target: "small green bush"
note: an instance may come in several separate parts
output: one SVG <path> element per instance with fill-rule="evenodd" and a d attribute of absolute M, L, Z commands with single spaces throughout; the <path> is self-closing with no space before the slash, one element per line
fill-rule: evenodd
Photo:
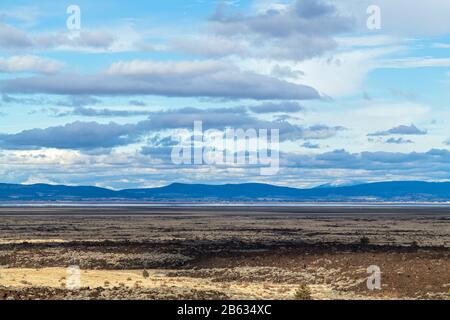
<path fill-rule="evenodd" d="M 362 237 L 360 240 L 360 245 L 365 246 L 369 245 L 370 243 L 370 239 L 366 237 Z"/>
<path fill-rule="evenodd" d="M 297 300 L 313 300 L 311 291 L 309 287 L 307 285 L 303 284 L 296 290 L 296 291 L 294 294 L 294 298 Z"/>

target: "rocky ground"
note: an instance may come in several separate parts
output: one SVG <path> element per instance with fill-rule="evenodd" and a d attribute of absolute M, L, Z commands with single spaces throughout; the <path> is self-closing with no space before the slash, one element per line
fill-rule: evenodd
<path fill-rule="evenodd" d="M 63 209 L 1 208 L 0 213 L 0 299 L 283 299 L 448 299 L 450 290 L 450 215 L 445 212 L 426 212 L 422 209 L 412 209 L 408 214 L 389 209 L 379 212 L 329 212 L 291 212 L 274 208 L 210 210 L 184 209 L 116 209 L 109 208 Z M 374 265 L 381 269 L 381 290 L 370 291 L 367 287 L 367 268 Z M 68 288 L 68 266 L 80 267 L 80 289 Z"/>

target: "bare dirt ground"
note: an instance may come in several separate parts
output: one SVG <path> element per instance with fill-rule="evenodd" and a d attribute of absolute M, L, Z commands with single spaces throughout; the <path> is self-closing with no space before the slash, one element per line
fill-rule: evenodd
<path fill-rule="evenodd" d="M 235 208 L 227 207 L 205 208 L 0 208 L 0 299 L 269 299 L 450 299 L 450 208 L 344 208 L 340 207 L 312 208 Z M 367 287 L 367 267 L 375 265 L 382 269 L 381 290 L 370 291 Z M 80 289 L 68 289 L 68 267 L 75 265 L 80 267 Z"/>

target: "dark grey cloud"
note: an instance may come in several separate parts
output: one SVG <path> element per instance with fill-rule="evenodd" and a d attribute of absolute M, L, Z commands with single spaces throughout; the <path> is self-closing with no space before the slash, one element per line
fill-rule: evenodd
<path fill-rule="evenodd" d="M 315 144 L 311 142 L 307 141 L 309 142 L 306 142 L 301 146 L 308 149 L 320 149 L 320 144 Z"/>
<path fill-rule="evenodd" d="M 244 107 L 224 108 L 219 108 L 201 109 L 190 107 L 164 111 L 155 112 L 154 111 L 147 121 L 149 125 L 156 130 L 177 129 L 192 129 L 195 121 L 202 121 L 205 129 L 223 129 L 229 126 L 248 128 L 259 121 L 249 115 Z"/>
<path fill-rule="evenodd" d="M 380 136 L 399 135 L 426 135 L 428 131 L 418 129 L 413 123 L 409 126 L 405 125 L 401 125 L 385 131 L 381 131 L 369 134 L 368 136 Z"/>
<path fill-rule="evenodd" d="M 299 112 L 304 110 L 303 106 L 296 102 L 284 102 L 282 103 L 266 103 L 256 106 L 249 107 L 249 108 L 252 112 L 261 114 L 268 113 L 294 113 Z"/>
<path fill-rule="evenodd" d="M 243 71 L 232 65 L 219 62 L 169 62 L 134 61 L 130 62 L 122 62 L 114 64 L 107 73 L 92 75 L 85 75 L 73 74 L 29 77 L 25 78 L 8 79 L 0 81 L 0 88 L 3 92 L 11 94 L 15 93 L 32 94 L 41 93 L 45 94 L 62 95 L 102 96 L 109 95 L 153 95 L 175 97 L 203 97 L 237 99 L 245 98 L 262 100 L 275 99 L 285 100 L 290 99 L 298 100 L 303 99 L 317 99 L 321 97 L 316 90 L 310 87 L 296 84 L 248 71 Z"/>
<path fill-rule="evenodd" d="M 88 106 L 93 106 L 101 103 L 102 101 L 95 97 L 83 95 L 78 96 L 70 96 L 65 100 L 61 100 L 57 102 L 57 106 L 69 107 L 73 109 L 69 111 L 61 111 L 57 109 L 50 110 L 58 117 L 71 116 L 96 117 L 124 117 L 143 116 L 151 114 L 151 111 L 124 110 L 113 109 L 109 108 L 97 108 L 85 107 Z M 137 105 L 141 106 L 146 105 L 138 101 L 131 100 L 129 104 L 138 106 Z"/>
<path fill-rule="evenodd" d="M 279 121 L 288 121 L 290 120 L 294 121 L 298 121 L 302 119 L 298 117 L 294 117 L 290 115 L 286 114 L 282 114 L 280 115 L 276 115 L 274 116 L 274 120 Z"/>
<path fill-rule="evenodd" d="M 276 77 L 283 78 L 297 79 L 305 75 L 305 73 L 301 71 L 294 70 L 287 66 L 283 66 L 278 65 L 274 66 L 270 74 Z"/>
<path fill-rule="evenodd" d="M 234 54 L 241 54 L 243 50 L 248 56 L 262 53 L 265 57 L 269 56 L 278 58 L 297 59 L 312 58 L 336 47 L 336 43 L 332 37 L 350 31 L 355 27 L 355 20 L 339 13 L 336 7 L 326 1 L 320 0 L 297 0 L 283 6 L 271 7 L 252 15 L 247 15 L 242 13 L 228 12 L 228 7 L 223 3 L 219 5 L 214 13 L 210 18 L 210 26 L 215 35 L 228 39 L 234 39 L 236 43 L 243 42 L 247 44 L 250 49 L 240 48 L 236 50 Z"/>
<path fill-rule="evenodd" d="M 162 137 L 161 135 L 157 134 L 149 139 L 148 142 L 150 145 L 158 147 L 171 147 L 175 146 L 179 144 L 179 141 L 175 140 L 170 136 L 168 136 Z"/>
<path fill-rule="evenodd" d="M 410 144 L 415 143 L 411 140 L 402 138 L 390 138 L 385 141 L 385 142 L 389 144 Z"/>
<path fill-rule="evenodd" d="M 1 99 L 2 102 L 8 104 L 13 104 L 32 105 L 38 105 L 43 104 L 48 102 L 46 99 L 42 98 L 25 98 L 21 97 L 19 98 L 6 94 L 2 94 Z"/>
<path fill-rule="evenodd" d="M 94 108 L 76 107 L 72 111 L 64 112 L 57 112 L 55 115 L 59 117 L 70 116 L 97 117 L 126 117 L 143 116 L 147 116 L 152 113 L 149 111 L 122 110 L 103 108 L 98 109 Z"/>
<path fill-rule="evenodd" d="M 162 159 L 160 160 L 170 161 L 171 156 L 173 147 L 179 145 L 179 141 L 170 137 L 162 137 L 159 135 L 157 135 L 148 140 L 148 145 L 141 148 L 140 153 L 145 156 L 150 156 L 153 158 Z"/>
<path fill-rule="evenodd" d="M 211 16 L 210 21 L 215 24 L 214 27 L 220 33 L 230 35 L 241 35 L 256 34 L 271 38 L 287 38 L 292 35 L 327 36 L 350 31 L 354 25 L 354 21 L 341 15 L 334 6 L 322 0 L 298 0 L 290 3 L 283 8 L 269 8 L 263 12 L 260 12 L 254 15 L 246 15 L 239 13 L 227 13 L 227 6 L 221 3 L 217 8 L 215 13 Z"/>
<path fill-rule="evenodd" d="M 121 125 L 114 123 L 104 124 L 100 124 L 96 122 L 75 122 L 61 126 L 57 126 L 44 129 L 36 129 L 26 130 L 16 134 L 0 134 L 0 147 L 7 149 L 24 149 L 47 148 L 72 149 L 84 149 L 107 148 L 116 146 L 129 144 L 137 139 L 137 133 L 134 125 Z"/>
<path fill-rule="evenodd" d="M 131 106 L 135 106 L 142 107 L 147 106 L 147 103 L 143 102 L 145 101 L 135 100 L 130 100 L 129 103 Z"/>
<path fill-rule="evenodd" d="M 316 125 L 308 127 L 293 124 L 287 121 L 271 121 L 261 120 L 248 114 L 245 107 L 236 107 L 234 108 L 218 108 L 205 110 L 194 108 L 187 108 L 170 111 L 164 111 L 153 113 L 147 121 L 147 126 L 157 130 L 172 129 L 191 129 L 195 121 L 203 121 L 203 130 L 214 129 L 222 130 L 228 127 L 239 129 L 278 129 L 280 132 L 280 139 L 283 141 L 293 141 L 303 139 L 327 139 L 335 136 L 340 132 L 346 130 L 343 126 L 336 126 L 332 127 L 324 125 Z"/>
<path fill-rule="evenodd" d="M 335 7 L 323 1 L 309 0 L 304 0 L 295 2 L 295 8 L 296 12 L 300 17 L 307 18 L 314 18 L 326 15 L 334 14 L 336 10 Z"/>
<path fill-rule="evenodd" d="M 194 122 L 203 121 L 203 130 L 215 129 L 222 130 L 226 128 L 246 129 L 279 129 L 281 141 L 294 141 L 303 139 L 314 140 L 331 138 L 346 128 L 340 127 L 331 127 L 323 125 L 318 125 L 307 127 L 292 124 L 287 121 L 269 121 L 257 119 L 248 114 L 245 107 L 236 108 L 224 108 L 203 110 L 194 108 L 185 108 L 176 110 L 153 112 L 148 119 L 132 124 L 119 124 L 112 122 L 108 124 L 102 124 L 95 122 L 76 122 L 60 126 L 51 127 L 43 129 L 35 129 L 27 130 L 14 134 L 0 134 L 0 147 L 7 149 L 57 148 L 62 149 L 85 149 L 108 148 L 126 145 L 141 141 L 144 136 L 169 130 L 180 129 L 193 130 Z"/>
<path fill-rule="evenodd" d="M 95 97 L 90 96 L 86 95 L 81 95 L 77 96 L 70 96 L 65 100 L 58 101 L 57 104 L 58 106 L 71 107 L 77 107 L 92 106 L 101 103 L 101 100 Z"/>

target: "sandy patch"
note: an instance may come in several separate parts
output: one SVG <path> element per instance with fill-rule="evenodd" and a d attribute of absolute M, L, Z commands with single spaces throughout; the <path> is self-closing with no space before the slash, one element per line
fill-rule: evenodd
<path fill-rule="evenodd" d="M 118 271 L 100 270 L 81 270 L 81 287 L 86 288 L 126 288 L 160 290 L 165 288 L 182 293 L 187 290 L 210 291 L 222 291 L 231 299 L 259 299 L 268 300 L 277 299 L 286 300 L 293 299 L 299 284 L 286 284 L 270 282 L 246 282 L 240 281 L 218 282 L 211 278 L 174 277 L 167 275 L 177 271 L 173 270 L 148 270 L 148 277 L 143 277 L 143 271 L 129 270 Z M 43 269 L 0 269 L 0 286 L 8 288 L 32 288 L 40 287 L 65 289 L 68 274 L 65 268 L 45 268 Z M 331 287 L 324 285 L 312 285 L 310 287 L 313 298 L 318 299 L 354 299 L 359 297 L 353 295 L 335 291 Z M 247 269 L 246 272 L 252 271 Z"/>

